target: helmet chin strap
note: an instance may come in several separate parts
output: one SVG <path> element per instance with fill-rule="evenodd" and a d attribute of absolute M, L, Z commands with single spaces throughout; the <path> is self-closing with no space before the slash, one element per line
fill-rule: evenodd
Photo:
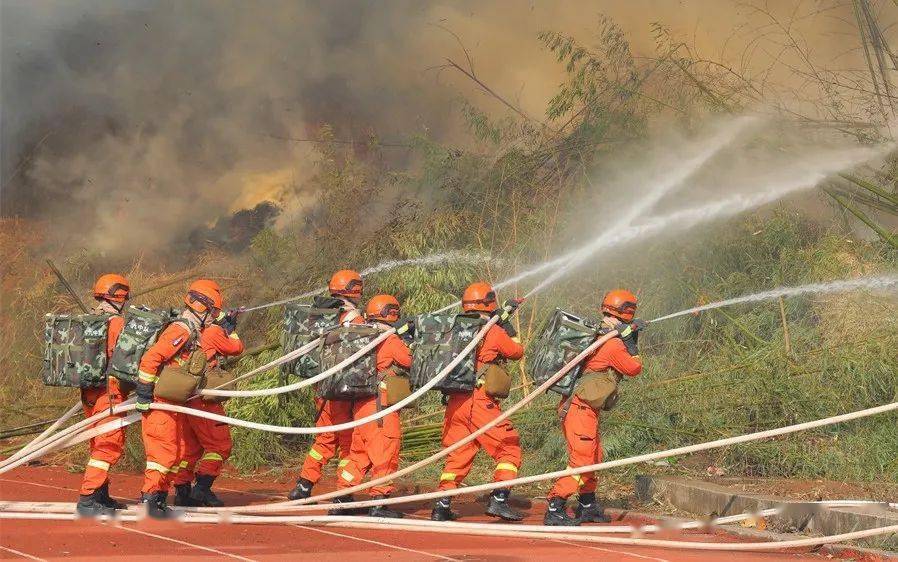
<path fill-rule="evenodd" d="M 201 317 L 196 311 L 188 307 L 188 309 L 198 321 L 200 325 L 200 327 L 204 326 L 208 318 L 209 314 L 208 308 Z"/>

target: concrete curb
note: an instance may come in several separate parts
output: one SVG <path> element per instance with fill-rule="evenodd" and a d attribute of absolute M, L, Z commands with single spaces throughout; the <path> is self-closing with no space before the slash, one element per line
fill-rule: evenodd
<path fill-rule="evenodd" d="M 782 506 L 785 512 L 775 517 L 775 522 L 801 531 L 825 535 L 839 534 L 864 529 L 898 524 L 898 513 L 875 505 L 852 508 L 832 508 L 810 507 L 805 503 L 782 498 L 738 492 L 716 484 L 673 477 L 647 476 L 637 476 L 635 489 L 638 499 L 646 504 L 658 500 L 699 516 L 723 516 L 756 511 Z M 825 547 L 833 552 L 852 551 L 874 560 L 898 560 L 898 553 L 870 550 L 839 545 Z M 752 535 L 757 536 L 758 531 L 750 531 Z"/>

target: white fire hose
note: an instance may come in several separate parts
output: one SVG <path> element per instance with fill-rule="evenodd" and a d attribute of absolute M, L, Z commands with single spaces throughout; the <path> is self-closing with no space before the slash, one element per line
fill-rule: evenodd
<path fill-rule="evenodd" d="M 285 434 L 317 434 L 347 430 L 379 419 L 408 405 L 417 399 L 447 376 L 467 355 L 471 353 L 490 328 L 499 321 L 499 316 L 493 316 L 481 329 L 468 345 L 446 367 L 419 389 L 403 400 L 369 416 L 341 424 L 316 427 L 298 427 L 263 424 L 205 412 L 182 406 L 155 402 L 149 406 L 155 409 L 193 415 L 242 427 Z M 108 412 L 103 412 L 67 428 L 52 438 L 48 439 L 37 448 L 13 462 L 0 466 L 0 474 L 8 471 L 48 452 L 52 446 L 62 444 L 61 440 L 69 437 L 86 427 L 108 416 Z M 93 428 L 71 442 L 67 442 L 62 445 L 67 446 L 89 439 L 88 435 L 94 436 L 103 433 L 95 431 L 101 428 Z M 128 401 L 113 408 L 113 413 L 124 413 L 136 409 L 136 405 Z M 108 423 L 110 430 L 127 425 L 139 417 L 114 420 Z M 382 337 L 388 336 L 393 331 L 387 331 Z"/>

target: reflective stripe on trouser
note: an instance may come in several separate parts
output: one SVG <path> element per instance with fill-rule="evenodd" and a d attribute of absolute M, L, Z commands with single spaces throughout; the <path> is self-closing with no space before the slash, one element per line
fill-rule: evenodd
<path fill-rule="evenodd" d="M 141 489 L 142 493 L 168 492 L 173 475 L 173 468 L 176 472 L 183 454 L 183 441 L 181 437 L 183 418 L 181 414 L 157 410 L 151 410 L 147 413 L 143 414 L 141 427 L 143 441 L 147 459 L 143 485 Z"/>
<path fill-rule="evenodd" d="M 438 487 L 439 491 L 458 487 L 470 471 L 477 452 L 482 448 L 496 461 L 497 465 L 494 473 L 494 481 L 512 480 L 516 475 L 521 463 L 520 435 L 507 419 L 488 431 L 474 441 L 450 453 L 448 457 Z M 498 401 L 488 396 L 481 387 L 471 393 L 453 394 L 449 399 L 444 420 L 442 446 L 447 447 L 459 441 L 502 414 Z"/>
<path fill-rule="evenodd" d="M 345 430 L 337 433 L 322 433 L 317 435 L 305 459 L 301 473 L 301 477 L 315 484 L 321 478 L 322 468 L 338 453 L 340 460 L 348 457 L 351 445 L 353 430 Z M 346 401 L 329 400 L 325 403 L 321 398 L 315 398 L 317 412 L 320 408 L 321 412 L 316 423 L 317 427 L 346 423 L 352 420 L 352 402 Z"/>
<path fill-rule="evenodd" d="M 394 412 L 382 418 L 382 425 L 375 422 L 367 423 L 354 429 L 349 456 L 345 460 L 345 466 L 339 471 L 338 488 L 343 489 L 359 484 L 370 470 L 371 479 L 377 479 L 392 473 L 398 469 L 401 444 L 401 428 L 399 412 Z M 355 402 L 353 410 L 353 419 L 361 419 L 377 412 L 376 400 L 371 398 Z M 391 494 L 395 488 L 391 481 L 368 489 L 368 493 L 374 496 Z"/>
<path fill-rule="evenodd" d="M 564 420 L 562 429 L 567 443 L 569 461 L 568 468 L 577 468 L 602 462 L 603 456 L 600 434 L 600 416 L 589 405 L 575 396 Z M 576 493 L 590 493 L 596 491 L 596 474 L 592 472 L 558 479 L 549 493 L 548 498 L 559 497 L 567 498 Z M 564 399 L 559 407 L 564 407 Z"/>
<path fill-rule="evenodd" d="M 203 475 L 218 476 L 221 472 L 224 462 L 229 458 L 232 448 L 230 429 L 228 424 L 195 416 L 184 415 L 183 430 L 182 434 L 184 455 L 182 459 L 181 469 L 173 479 L 173 483 L 177 485 L 191 482 L 194 477 L 194 473 Z M 221 403 L 204 400 L 197 398 L 190 401 L 185 405 L 192 408 L 220 415 L 225 415 L 225 410 Z"/>
<path fill-rule="evenodd" d="M 82 495 L 89 495 L 108 481 L 108 470 L 117 463 L 123 454 L 125 441 L 125 429 L 121 428 L 95 437 L 89 441 L 90 458 L 86 466 L 79 492 Z M 81 393 L 82 405 L 86 418 L 106 411 L 112 406 L 120 404 L 123 400 L 117 379 L 111 378 L 109 388 L 82 389 Z M 121 414 L 105 418 L 95 423 L 92 427 L 96 427 L 115 418 L 122 418 Z"/>

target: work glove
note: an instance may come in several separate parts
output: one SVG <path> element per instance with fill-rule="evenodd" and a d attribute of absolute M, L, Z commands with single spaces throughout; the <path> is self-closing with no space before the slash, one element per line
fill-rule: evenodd
<path fill-rule="evenodd" d="M 513 338 L 517 336 L 516 330 L 511 322 L 511 317 L 517 310 L 524 299 L 508 299 L 503 303 L 503 307 L 495 312 L 500 318 L 498 325 L 502 328 Z"/>
<path fill-rule="evenodd" d="M 615 327 L 629 354 L 635 356 L 639 354 L 638 347 L 638 342 L 639 332 L 644 329 L 649 324 L 641 319 L 635 319 L 630 323 L 618 323 Z"/>
<path fill-rule="evenodd" d="M 145 413 L 148 412 L 153 401 L 153 392 L 154 386 L 146 383 L 138 382 L 136 389 L 136 409 L 141 412 Z"/>
<path fill-rule="evenodd" d="M 394 325 L 397 334 L 405 340 L 410 342 L 414 339 L 415 331 L 415 322 L 413 317 L 409 318 L 400 318 Z"/>
<path fill-rule="evenodd" d="M 242 311 L 239 309 L 232 309 L 226 313 L 222 311 L 215 323 L 222 327 L 229 336 L 236 328 L 238 316 Z"/>

